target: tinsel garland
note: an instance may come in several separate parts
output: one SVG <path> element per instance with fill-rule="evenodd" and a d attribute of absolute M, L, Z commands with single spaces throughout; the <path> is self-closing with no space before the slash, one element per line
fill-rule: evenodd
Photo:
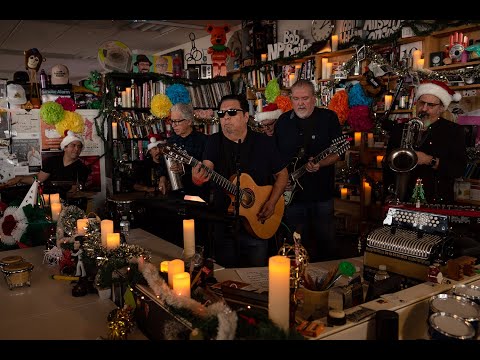
<path fill-rule="evenodd" d="M 63 206 L 62 211 L 61 210 L 57 223 L 57 227 L 56 234 L 58 241 L 66 237 L 71 237 L 75 234 L 76 230 L 76 221 L 79 219 L 85 218 L 86 215 L 84 211 L 78 207 L 74 205 Z"/>
<path fill-rule="evenodd" d="M 108 326 L 110 331 L 109 340 L 127 340 L 127 335 L 131 332 L 135 325 L 134 315 L 132 310 L 128 305 L 120 309 L 115 309 L 110 312 L 107 318 L 108 322 Z"/>

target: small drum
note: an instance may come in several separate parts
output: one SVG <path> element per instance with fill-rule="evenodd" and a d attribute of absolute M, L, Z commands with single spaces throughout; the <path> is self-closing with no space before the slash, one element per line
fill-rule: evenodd
<path fill-rule="evenodd" d="M 31 272 L 34 266 L 30 262 L 21 261 L 23 262 L 18 262 L 8 265 L 2 267 L 2 271 L 4 274 L 6 282 L 10 290 L 17 287 L 30 286 L 31 282 Z"/>
<path fill-rule="evenodd" d="M 456 315 L 443 312 L 439 312 L 429 315 L 429 334 L 431 339 L 438 340 L 472 340 L 475 336 L 475 331 L 472 325 L 464 319 Z"/>
<path fill-rule="evenodd" d="M 24 261 L 23 257 L 19 256 L 10 256 L 0 259 L 0 270 L 5 266 L 6 266 L 20 262 L 22 262 Z"/>
<path fill-rule="evenodd" d="M 122 218 L 122 216 L 126 216 L 130 223 L 130 228 L 135 228 L 139 219 L 143 212 L 140 207 L 136 205 L 135 200 L 135 194 L 124 193 L 126 194 L 117 194 L 113 195 L 106 200 L 106 207 L 105 212 L 106 218 L 114 221 L 114 227 L 119 230 L 119 224 Z M 142 198 L 144 195 L 142 192 Z"/>
<path fill-rule="evenodd" d="M 459 284 L 460 285 L 455 285 L 453 288 L 453 292 L 455 295 L 463 297 L 468 299 L 480 305 L 480 286 Z"/>

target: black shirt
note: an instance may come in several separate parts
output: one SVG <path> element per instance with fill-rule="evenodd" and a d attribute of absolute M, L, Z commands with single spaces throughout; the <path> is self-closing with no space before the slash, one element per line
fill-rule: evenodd
<path fill-rule="evenodd" d="M 79 159 L 64 167 L 63 160 L 63 156 L 54 156 L 56 157 L 49 158 L 43 163 L 42 171 L 50 175 L 45 184 L 46 188 L 51 188 L 56 191 L 57 185 L 53 184 L 56 181 L 62 181 L 71 182 L 71 184 L 66 184 L 58 187 L 59 192 L 61 197 L 65 198 L 66 192 L 70 190 L 72 185 L 78 183 L 85 185 L 91 170 Z"/>

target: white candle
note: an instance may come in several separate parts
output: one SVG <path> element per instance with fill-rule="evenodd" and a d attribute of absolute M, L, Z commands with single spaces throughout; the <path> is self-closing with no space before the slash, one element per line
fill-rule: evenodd
<path fill-rule="evenodd" d="M 386 112 L 390 107 L 392 103 L 393 97 L 392 95 L 385 95 L 384 101 L 385 105 L 384 107 L 385 109 Z"/>
<path fill-rule="evenodd" d="M 329 79 L 330 79 L 332 73 L 332 69 L 333 63 L 330 63 L 330 62 L 326 64 L 326 77 L 324 78 Z"/>
<path fill-rule="evenodd" d="M 190 289 L 190 274 L 187 272 L 182 272 L 175 274 L 173 277 L 173 284 L 172 288 L 175 294 L 179 296 L 189 297 L 191 296 Z"/>
<path fill-rule="evenodd" d="M 424 58 L 420 58 L 419 60 L 418 58 L 417 65 L 417 69 L 420 70 L 424 68 L 424 63 L 425 59 Z"/>
<path fill-rule="evenodd" d="M 277 255 L 269 258 L 269 293 L 268 300 L 269 298 L 268 310 L 269 318 L 279 327 L 285 331 L 288 331 L 289 327 L 290 303 L 290 259 L 284 256 Z"/>
<path fill-rule="evenodd" d="M 342 188 L 340 189 L 341 191 L 341 199 L 345 199 L 347 198 L 348 190 L 347 188 Z"/>
<path fill-rule="evenodd" d="M 48 194 L 44 194 L 43 193 L 42 198 L 43 196 L 44 206 L 49 206 L 50 204 L 50 195 Z"/>
<path fill-rule="evenodd" d="M 173 278 L 175 274 L 181 273 L 185 271 L 184 262 L 184 261 L 179 259 L 175 259 L 171 261 L 170 261 L 168 265 L 168 283 L 171 288 L 173 287 Z"/>
<path fill-rule="evenodd" d="M 164 273 L 168 273 L 169 263 L 169 261 L 162 261 L 160 264 L 160 272 Z"/>
<path fill-rule="evenodd" d="M 86 231 L 86 228 L 88 223 L 88 219 L 77 219 L 77 223 L 76 221 L 77 227 L 77 234 L 80 235 L 85 235 Z"/>
<path fill-rule="evenodd" d="M 128 104 L 128 100 L 126 91 L 122 91 L 121 94 L 122 103 L 122 107 L 127 107 Z"/>
<path fill-rule="evenodd" d="M 327 68 L 328 58 L 322 58 L 321 68 L 322 72 L 322 76 L 321 77 L 322 79 L 326 79 L 327 77 Z"/>
<path fill-rule="evenodd" d="M 117 122 L 112 122 L 112 139 L 117 139 L 118 134 L 117 129 Z"/>
<path fill-rule="evenodd" d="M 261 60 L 262 62 L 266 62 L 267 60 L 267 55 L 268 54 L 265 53 L 261 54 Z"/>
<path fill-rule="evenodd" d="M 354 135 L 354 142 L 355 146 L 360 146 L 361 142 L 361 137 L 362 133 L 360 132 L 355 132 Z"/>
<path fill-rule="evenodd" d="M 338 50 L 338 35 L 332 35 L 331 38 L 331 44 L 332 52 Z"/>
<path fill-rule="evenodd" d="M 188 259 L 192 257 L 195 253 L 195 224 L 194 219 L 184 219 L 183 221 L 183 225 L 184 247 L 184 258 Z"/>
<path fill-rule="evenodd" d="M 365 206 L 369 206 L 371 202 L 371 186 L 368 182 L 364 182 L 364 202 Z"/>
<path fill-rule="evenodd" d="M 290 88 L 294 83 L 295 81 L 295 75 L 296 74 L 293 73 L 289 74 L 289 84 Z"/>
<path fill-rule="evenodd" d="M 383 157 L 383 155 L 377 155 L 376 159 L 377 167 L 380 168 L 382 167 Z"/>
<path fill-rule="evenodd" d="M 120 245 L 120 233 L 113 233 L 113 232 L 107 234 L 107 244 L 106 248 L 111 250 L 114 249 L 118 248 Z"/>
<path fill-rule="evenodd" d="M 61 203 L 57 202 L 58 203 L 53 203 L 51 204 L 52 220 L 54 221 L 58 221 L 59 216 L 61 212 L 62 207 Z"/>
<path fill-rule="evenodd" d="M 126 105 L 122 105 L 125 107 L 130 107 L 128 108 L 132 107 L 131 93 L 131 89 L 132 88 L 128 87 L 126 89 Z"/>
<path fill-rule="evenodd" d="M 107 234 L 112 233 L 113 233 L 114 229 L 114 224 L 112 220 L 111 220 L 106 219 L 101 221 L 101 242 L 103 247 L 107 247 Z"/>
<path fill-rule="evenodd" d="M 58 193 L 54 193 L 56 194 L 50 194 L 50 204 L 59 203 L 60 203 L 60 197 Z"/>
<path fill-rule="evenodd" d="M 368 133 L 367 136 L 367 141 L 368 147 L 373 147 L 374 145 L 374 140 L 373 133 Z"/>
<path fill-rule="evenodd" d="M 414 51 L 412 57 L 413 62 L 412 63 L 413 70 L 417 70 L 418 68 L 418 61 L 421 57 L 422 51 L 417 49 L 417 50 Z"/>

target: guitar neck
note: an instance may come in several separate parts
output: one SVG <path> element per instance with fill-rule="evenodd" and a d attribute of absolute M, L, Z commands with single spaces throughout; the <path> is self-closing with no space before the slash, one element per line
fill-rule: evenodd
<path fill-rule="evenodd" d="M 208 167 L 206 166 L 198 160 L 192 157 L 188 164 L 194 167 L 198 164 L 200 164 L 202 168 L 206 170 L 209 175 L 211 175 L 211 179 L 225 190 L 235 196 L 237 195 L 237 187 L 232 182 Z"/>
<path fill-rule="evenodd" d="M 332 148 L 330 147 L 329 147 L 313 158 L 312 162 L 315 164 L 317 163 L 329 155 L 334 152 Z M 298 179 L 306 173 L 306 169 L 307 163 L 306 163 L 299 168 L 293 172 L 291 173 L 291 177 L 294 181 Z"/>

